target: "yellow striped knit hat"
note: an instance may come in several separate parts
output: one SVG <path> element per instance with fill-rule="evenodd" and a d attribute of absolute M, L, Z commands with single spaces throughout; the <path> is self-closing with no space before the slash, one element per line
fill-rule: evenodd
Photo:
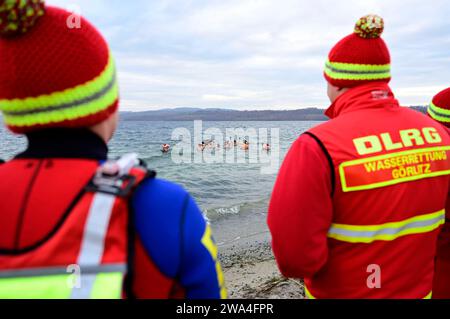
<path fill-rule="evenodd" d="M 119 97 L 115 65 L 107 43 L 97 30 L 86 20 L 62 9 L 45 6 L 42 0 L 0 0 L 0 108 L 6 124 L 14 133 L 25 133 L 39 129 L 54 127 L 88 127 L 101 122 L 117 111 Z"/>
<path fill-rule="evenodd" d="M 428 108 L 428 113 L 432 118 L 446 126 L 450 128 L 450 87 L 441 92 L 436 95 L 431 103 Z"/>
<path fill-rule="evenodd" d="M 324 74 L 327 81 L 334 86 L 342 88 L 350 88 L 373 81 L 390 82 L 391 78 L 391 62 L 389 50 L 381 36 L 384 30 L 384 22 L 382 18 L 376 15 L 368 15 L 359 19 L 355 26 L 354 33 L 341 40 L 331 51 L 325 66 Z"/>

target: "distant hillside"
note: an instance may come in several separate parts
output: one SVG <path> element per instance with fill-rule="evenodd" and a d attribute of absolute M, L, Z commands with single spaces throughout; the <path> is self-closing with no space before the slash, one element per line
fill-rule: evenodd
<path fill-rule="evenodd" d="M 154 111 L 132 112 L 121 112 L 121 120 L 126 121 L 192 121 L 196 120 L 211 121 L 324 121 L 328 119 L 324 114 L 325 109 L 316 108 L 312 108 L 293 110 L 269 111 L 271 110 L 257 111 L 241 111 L 225 109 L 219 109 L 179 108 L 174 109 L 166 109 Z M 423 106 L 411 106 L 411 108 L 423 113 L 427 114 L 427 107 Z M 2 120 L 2 116 L 0 112 L 0 120 Z"/>
<path fill-rule="evenodd" d="M 324 109 L 314 108 L 280 111 L 240 111 L 225 109 L 206 109 L 182 108 L 180 109 L 170 109 L 154 111 L 136 112 L 127 112 L 121 113 L 122 120 L 127 121 L 191 121 L 195 120 L 212 121 L 322 121 L 327 119 L 324 115 Z"/>
<path fill-rule="evenodd" d="M 411 108 L 422 113 L 427 114 L 427 107 L 425 106 L 411 106 Z"/>
<path fill-rule="evenodd" d="M 260 111 L 241 111 L 225 109 L 210 109 L 188 108 L 179 108 L 175 109 L 166 109 L 154 111 L 134 112 L 125 112 L 121 113 L 121 119 L 125 121 L 192 121 L 196 120 L 211 121 L 324 121 L 328 119 L 324 114 L 324 109 L 316 108 L 311 108 L 292 110 L 288 110 L 272 111 L 268 110 Z M 412 108 L 426 114 L 426 107 L 422 106 L 413 106 Z"/>

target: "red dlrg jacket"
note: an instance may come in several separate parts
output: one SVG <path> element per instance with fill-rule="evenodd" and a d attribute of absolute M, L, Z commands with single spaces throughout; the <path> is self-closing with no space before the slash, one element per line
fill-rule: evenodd
<path fill-rule="evenodd" d="M 409 109 L 400 107 L 386 83 L 371 83 L 350 90 L 337 99 L 326 113 L 332 120 L 312 129 L 297 140 L 288 154 L 282 167 L 270 202 L 268 222 L 273 238 L 273 250 L 282 273 L 289 277 L 304 278 L 308 297 L 313 298 L 431 298 L 437 237 L 445 221 L 445 210 L 449 186 L 450 162 L 450 138 L 441 126 L 425 116 Z"/>

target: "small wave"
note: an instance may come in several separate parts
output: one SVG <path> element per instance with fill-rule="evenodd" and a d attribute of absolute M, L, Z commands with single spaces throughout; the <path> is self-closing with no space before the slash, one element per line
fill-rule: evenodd
<path fill-rule="evenodd" d="M 263 213 L 266 211 L 268 204 L 268 198 L 263 199 L 252 202 L 246 202 L 239 204 L 226 207 L 212 208 L 204 209 L 203 212 L 204 215 L 208 220 L 213 221 L 231 216 L 240 214 L 253 213 Z"/>
<path fill-rule="evenodd" d="M 240 213 L 241 211 L 241 205 L 234 205 L 236 206 L 219 208 L 205 209 L 203 212 L 204 216 L 209 220 L 216 220 L 222 217 L 232 215 L 236 215 Z"/>

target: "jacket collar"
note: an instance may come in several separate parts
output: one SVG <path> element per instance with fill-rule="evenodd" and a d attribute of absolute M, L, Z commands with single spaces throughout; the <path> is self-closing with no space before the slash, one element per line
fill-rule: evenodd
<path fill-rule="evenodd" d="M 399 107 L 399 103 L 395 98 L 393 93 L 388 84 L 384 82 L 373 82 L 356 87 L 349 90 L 337 98 L 335 102 L 329 107 L 325 113 L 329 118 L 333 119 L 345 113 L 362 109 L 390 107 Z"/>
<path fill-rule="evenodd" d="M 16 156 L 16 159 L 36 159 L 53 158 L 76 159 L 90 159 L 102 161 L 107 160 L 108 149 L 107 145 L 98 135 L 87 129 L 70 129 L 59 128 L 55 129 L 47 129 L 30 133 L 26 135 L 28 140 L 28 147 L 26 151 Z"/>

